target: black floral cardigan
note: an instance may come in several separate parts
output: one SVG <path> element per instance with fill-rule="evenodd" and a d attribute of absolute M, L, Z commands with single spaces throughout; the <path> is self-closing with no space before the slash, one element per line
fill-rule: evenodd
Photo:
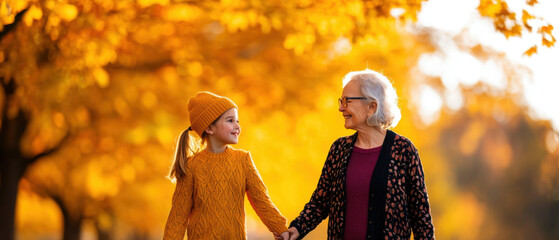
<path fill-rule="evenodd" d="M 416 149 L 410 140 L 391 131 L 387 130 L 378 161 L 371 178 L 367 232 L 367 239 L 409 239 L 412 231 L 415 239 L 434 239 L 434 226 L 432 222 L 427 192 L 424 180 L 424 174 L 418 153 Z M 354 135 L 340 138 L 332 144 L 325 163 L 316 189 L 300 214 L 289 226 L 298 228 L 301 239 L 305 236 L 327 217 L 329 217 L 328 230 L 328 239 L 343 239 L 344 218 L 346 207 L 346 197 L 345 184 L 347 167 L 357 136 L 357 132 Z"/>

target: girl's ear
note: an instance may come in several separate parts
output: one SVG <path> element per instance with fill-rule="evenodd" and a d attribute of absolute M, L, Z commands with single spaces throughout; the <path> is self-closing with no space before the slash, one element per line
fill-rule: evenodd
<path fill-rule="evenodd" d="M 211 135 L 212 134 L 214 133 L 214 130 L 212 125 L 210 123 L 210 127 L 209 125 L 205 130 L 206 133 Z"/>

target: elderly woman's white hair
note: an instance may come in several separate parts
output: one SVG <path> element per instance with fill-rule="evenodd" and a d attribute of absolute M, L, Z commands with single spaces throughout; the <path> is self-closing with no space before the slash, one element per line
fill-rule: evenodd
<path fill-rule="evenodd" d="M 372 126 L 378 126 L 384 129 L 395 127 L 401 119 L 401 113 L 399 108 L 397 105 L 397 95 L 390 81 L 382 74 L 372 70 L 367 69 L 362 71 L 356 71 L 348 73 L 343 80 L 343 86 L 345 86 L 350 80 L 359 81 L 361 87 L 361 91 L 364 97 L 371 101 L 377 102 L 377 109 L 375 113 L 367 118 L 367 125 Z"/>

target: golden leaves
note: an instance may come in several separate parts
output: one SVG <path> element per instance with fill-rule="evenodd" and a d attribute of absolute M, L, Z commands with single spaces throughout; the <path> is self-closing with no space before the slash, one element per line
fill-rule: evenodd
<path fill-rule="evenodd" d="M 552 34 L 553 26 L 549 24 L 547 25 L 542 26 L 538 29 L 538 33 L 540 33 L 542 41 L 542 45 L 546 47 L 553 47 L 556 41 L 555 37 Z M 535 45 L 523 53 L 523 55 L 530 56 L 537 53 L 537 45 Z"/>
<path fill-rule="evenodd" d="M 158 97 L 152 92 L 151 91 L 147 91 L 143 93 L 141 97 L 141 102 L 144 107 L 148 109 L 155 107 L 158 101 Z"/>
<path fill-rule="evenodd" d="M 527 50 L 523 53 L 523 55 L 530 56 L 537 53 L 537 46 L 533 46 Z"/>
<path fill-rule="evenodd" d="M 87 167 L 87 173 L 85 177 L 85 187 L 90 196 L 96 199 L 101 199 L 107 197 L 115 196 L 119 191 L 121 184 L 121 178 L 104 170 L 104 166 L 103 163 L 109 161 L 113 161 L 106 156 L 102 156 L 102 157 L 95 161 L 89 161 Z"/>
<path fill-rule="evenodd" d="M 522 12 L 522 21 L 524 26 L 528 31 L 532 31 L 532 29 L 531 25 L 528 24 L 528 20 L 535 19 L 535 17 L 527 12 L 528 11 L 524 10 Z"/>
<path fill-rule="evenodd" d="M 479 145 L 480 140 L 486 130 L 485 128 L 485 124 L 479 121 L 476 121 L 471 123 L 467 126 L 466 130 L 460 139 L 460 143 L 459 147 L 462 154 L 469 156 L 476 152 Z"/>
<path fill-rule="evenodd" d="M 293 33 L 287 35 L 283 44 L 283 46 L 287 49 L 293 49 L 296 55 L 302 55 L 304 51 L 310 49 L 315 41 L 315 35 L 311 33 Z"/>
<path fill-rule="evenodd" d="M 174 5 L 168 6 L 165 10 L 163 14 L 163 19 L 168 21 L 175 22 L 181 21 L 188 22 L 192 22 L 197 20 L 202 17 L 206 13 L 198 7 L 192 5 L 186 4 L 176 4 Z"/>
<path fill-rule="evenodd" d="M 544 20 L 529 13 L 526 9 L 522 9 L 522 14 L 520 18 L 517 18 L 516 13 L 510 10 L 505 0 L 481 0 L 478 8 L 480 15 L 489 17 L 493 20 L 495 29 L 504 34 L 506 38 L 513 36 L 520 36 L 532 32 L 534 25 L 544 21 Z M 549 47 L 553 46 L 556 40 L 551 31 L 553 29 L 552 25 L 548 24 L 539 27 L 537 32 L 541 34 L 541 44 L 544 46 Z M 536 44 L 522 54 L 528 56 L 537 53 L 537 45 Z M 527 5 L 532 7 L 538 2 L 535 0 L 527 0 Z"/>
<path fill-rule="evenodd" d="M 239 31 L 243 31 L 248 29 L 248 28 L 260 23 L 264 23 L 266 25 L 265 29 L 269 29 L 269 23 L 265 17 L 259 13 L 254 10 L 239 11 L 233 10 L 223 12 L 220 18 L 220 22 L 227 27 L 227 30 L 232 33 Z"/>
<path fill-rule="evenodd" d="M 538 3 L 538 0 L 528 0 L 526 1 L 528 5 L 532 6 Z"/>
<path fill-rule="evenodd" d="M 78 10 L 76 6 L 69 4 L 60 4 L 62 5 L 57 5 L 54 12 L 63 20 L 68 22 L 73 20 L 77 17 L 78 13 Z"/>
<path fill-rule="evenodd" d="M 27 0 L 0 0 L 0 27 L 1 25 L 0 30 L 2 30 L 3 25 L 13 23 L 15 15 L 20 12 L 24 10 L 29 4 Z"/>
<path fill-rule="evenodd" d="M 27 26 L 31 26 L 34 20 L 38 20 L 42 18 L 43 16 L 43 12 L 40 8 L 35 5 L 32 5 L 25 14 L 23 21 Z"/>
<path fill-rule="evenodd" d="M 546 46 L 547 47 L 552 47 L 556 41 L 555 37 L 552 34 L 553 26 L 551 25 L 545 25 L 547 26 L 542 26 L 538 31 L 542 36 L 542 45 Z"/>
<path fill-rule="evenodd" d="M 165 5 L 169 4 L 169 0 L 137 0 L 137 4 L 141 7 L 143 8 L 158 4 L 161 5 Z"/>
<path fill-rule="evenodd" d="M 102 88 L 105 88 L 109 83 L 109 76 L 107 72 L 102 68 L 95 68 L 92 72 L 94 78 L 96 83 Z"/>
<path fill-rule="evenodd" d="M 203 71 L 203 67 L 201 63 L 196 61 L 195 61 L 187 64 L 187 70 L 190 75 L 194 77 L 199 77 L 202 75 Z"/>

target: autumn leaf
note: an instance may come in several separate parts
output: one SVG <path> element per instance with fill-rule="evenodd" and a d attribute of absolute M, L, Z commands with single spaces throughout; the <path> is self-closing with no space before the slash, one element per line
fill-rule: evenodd
<path fill-rule="evenodd" d="M 545 25 L 547 26 L 542 26 L 538 31 L 542 36 L 542 45 L 546 46 L 547 47 L 552 47 L 556 41 L 555 37 L 552 34 L 553 26 L 551 25 Z"/>
<path fill-rule="evenodd" d="M 526 3 L 531 6 L 533 6 L 538 3 L 538 0 L 527 0 Z"/>
<path fill-rule="evenodd" d="M 537 46 L 532 46 L 532 47 L 523 53 L 523 55 L 530 56 L 536 53 L 537 53 Z"/>
<path fill-rule="evenodd" d="M 522 15 L 522 21 L 524 26 L 527 30 L 531 32 L 532 30 L 532 28 L 530 24 L 528 24 L 528 20 L 536 18 L 534 16 L 529 14 L 526 10 L 523 10 Z"/>

